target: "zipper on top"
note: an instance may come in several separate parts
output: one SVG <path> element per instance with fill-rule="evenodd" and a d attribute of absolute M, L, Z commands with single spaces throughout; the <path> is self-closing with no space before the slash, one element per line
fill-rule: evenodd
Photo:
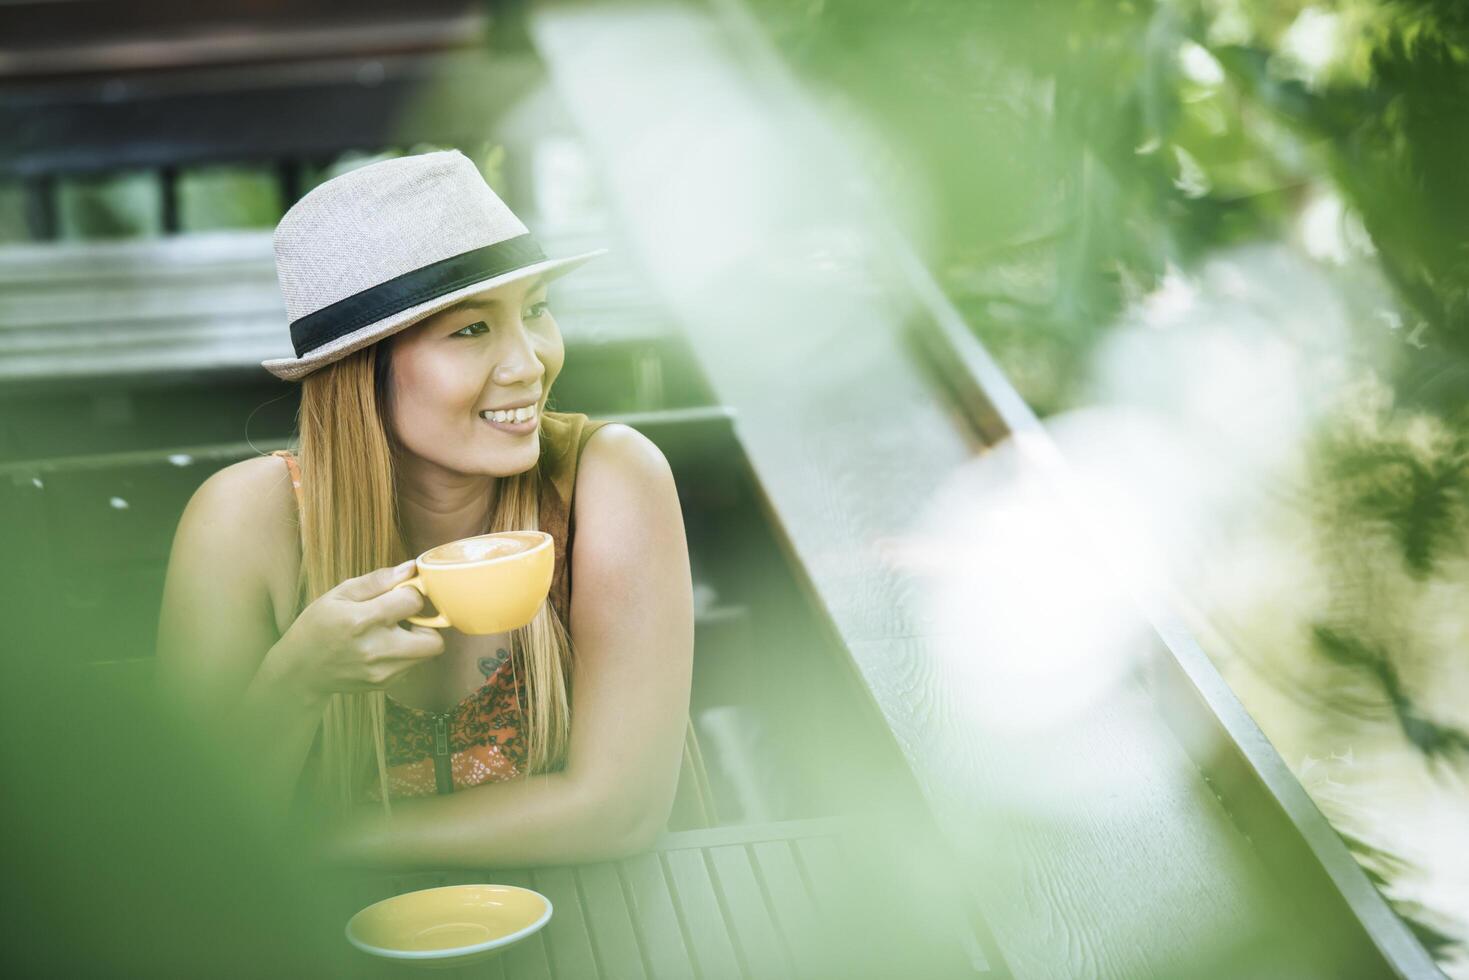
<path fill-rule="evenodd" d="M 452 711 L 433 715 L 433 755 L 436 789 L 439 794 L 453 793 L 453 788 L 449 734 L 449 723 L 452 716 Z"/>

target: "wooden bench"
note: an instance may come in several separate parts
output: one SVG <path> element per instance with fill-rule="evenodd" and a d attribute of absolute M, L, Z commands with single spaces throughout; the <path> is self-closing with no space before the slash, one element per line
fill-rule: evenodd
<path fill-rule="evenodd" d="M 288 351 L 287 331 L 268 232 L 233 232 L 136 242 L 0 245 L 0 461 L 227 442 L 274 435 L 293 428 L 300 387 L 271 377 L 258 362 Z M 615 250 L 552 285 L 550 295 L 568 352 L 556 392 L 598 411 L 629 412 L 708 403 L 703 381 L 681 337 L 640 282 L 610 228 L 594 219 L 578 229 L 548 229 L 546 247 L 559 255 L 609 243 Z"/>
<path fill-rule="evenodd" d="M 264 374 L 260 360 L 290 354 L 285 309 L 277 281 L 269 229 L 184 235 L 137 241 L 13 244 L 0 247 L 0 386 L 7 390 L 62 386 L 74 391 L 117 380 L 175 375 Z M 668 340 L 670 326 L 646 294 L 634 289 L 625 254 L 614 251 L 553 284 L 551 295 L 566 344 L 573 348 L 655 346 Z M 565 254 L 607 243 L 615 236 L 604 223 L 572 229 L 549 228 L 540 236 L 549 254 Z"/>

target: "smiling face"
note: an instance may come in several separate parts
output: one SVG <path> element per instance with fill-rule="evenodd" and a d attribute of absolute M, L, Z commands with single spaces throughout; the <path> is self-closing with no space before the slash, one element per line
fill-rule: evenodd
<path fill-rule="evenodd" d="M 406 450 L 428 462 L 457 473 L 507 476 L 528 470 L 539 461 L 539 421 L 549 391 L 564 362 L 564 344 L 547 302 L 547 289 L 540 277 L 529 277 L 476 294 L 388 338 L 391 350 L 389 419 L 397 442 Z M 525 405 L 518 413 L 490 412 Z"/>

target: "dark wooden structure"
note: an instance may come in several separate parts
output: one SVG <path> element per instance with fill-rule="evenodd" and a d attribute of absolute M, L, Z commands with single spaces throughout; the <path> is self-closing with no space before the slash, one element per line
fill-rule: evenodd
<path fill-rule="evenodd" d="M 480 140 L 538 77 L 535 59 L 515 39 L 514 18 L 498 23 L 487 4 L 453 0 L 402 5 L 381 2 L 353 4 L 349 15 L 325 2 L 271 4 L 238 0 L 202 7 L 176 2 L 25 1 L 0 5 L 0 95 L 0 176 L 25 181 L 28 220 L 35 239 L 53 238 L 56 230 L 55 181 L 64 176 L 145 168 L 160 170 L 163 184 L 163 229 L 177 230 L 175 181 L 181 168 L 204 163 L 262 163 L 276 169 L 285 202 L 300 196 L 306 173 L 344 151 L 428 142 L 455 145 Z"/>

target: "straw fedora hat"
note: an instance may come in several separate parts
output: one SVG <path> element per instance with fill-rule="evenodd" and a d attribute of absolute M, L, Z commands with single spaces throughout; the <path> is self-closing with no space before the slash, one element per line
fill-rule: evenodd
<path fill-rule="evenodd" d="M 295 356 L 264 360 L 262 366 L 278 377 L 292 381 L 393 334 L 463 298 L 540 272 L 553 279 L 608 251 L 605 247 L 560 258 L 548 258 L 524 225 L 485 181 L 475 164 L 459 150 L 444 150 L 390 159 L 362 166 L 326 181 L 309 191 L 283 215 L 273 234 L 277 275 L 284 298 Z"/>

